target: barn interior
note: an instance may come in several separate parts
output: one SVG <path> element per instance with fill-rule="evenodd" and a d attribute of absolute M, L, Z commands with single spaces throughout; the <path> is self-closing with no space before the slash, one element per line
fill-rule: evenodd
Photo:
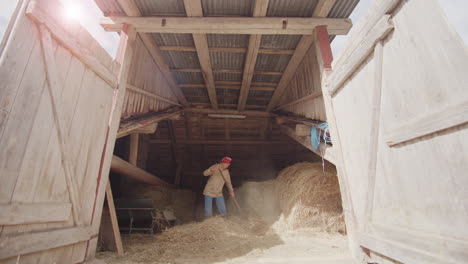
<path fill-rule="evenodd" d="M 281 258 L 275 251 L 287 251 L 298 247 L 298 264 L 305 260 L 332 263 L 345 263 L 350 260 L 337 177 L 331 153 L 332 143 L 322 140 L 321 146 L 312 146 L 311 131 L 313 127 L 321 134 L 329 136 L 323 125 L 326 118 L 321 86 L 322 72 L 327 66 L 314 35 L 290 34 L 224 34 L 220 32 L 202 34 L 154 32 L 137 34 L 132 62 L 129 72 L 127 90 L 122 105 L 121 120 L 111 166 L 110 181 L 113 196 L 108 196 L 101 223 L 99 257 L 111 263 L 122 261 L 161 261 L 187 263 L 215 263 L 219 261 L 237 261 L 241 263 L 268 258 Z M 133 5 L 126 1 L 101 1 L 96 2 L 113 23 L 102 22 L 105 29 L 112 31 L 118 16 L 186 17 L 197 16 L 228 19 L 235 17 L 327 18 L 340 20 L 337 25 L 329 25 L 323 36 L 329 44 L 337 34 L 346 34 L 351 24 L 347 18 L 359 1 L 273 1 L 135 1 Z M 235 199 L 225 194 L 230 219 L 205 220 L 203 213 L 203 190 L 208 178 L 203 175 L 203 171 L 227 156 L 234 159 L 229 169 L 236 194 Z M 115 211 L 124 246 L 117 246 L 109 211 Z M 204 236 L 196 232 L 206 228 L 220 237 L 206 237 L 207 242 L 198 242 Z M 136 208 L 150 207 L 158 211 L 152 222 L 150 215 Z M 183 242 L 193 236 L 201 237 L 189 245 L 197 250 L 186 250 Z M 118 247 L 128 252 L 124 258 L 106 251 L 119 251 Z M 245 241 L 237 241 L 235 235 L 246 235 Z M 308 230 L 304 236 L 296 231 L 302 228 Z M 164 236 L 173 238 L 161 243 L 159 239 Z M 259 249 L 268 252 L 252 257 Z M 114 199 L 114 206 L 109 206 L 109 198 Z M 233 239 L 232 243 L 225 243 L 225 239 Z M 323 243 L 337 245 L 323 247 Z M 222 237 L 231 232 L 234 236 Z M 278 177 L 288 178 L 281 182 Z M 311 249 L 314 253 L 304 254 Z"/>

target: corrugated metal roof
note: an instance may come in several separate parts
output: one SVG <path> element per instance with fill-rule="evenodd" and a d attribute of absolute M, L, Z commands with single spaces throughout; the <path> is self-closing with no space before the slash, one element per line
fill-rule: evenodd
<path fill-rule="evenodd" d="M 331 10 L 328 16 L 328 17 L 333 18 L 348 18 L 360 0 L 337 0 L 335 4 Z"/>
<path fill-rule="evenodd" d="M 283 72 L 287 66 L 288 63 L 290 59 L 291 55 L 287 55 L 283 54 L 279 55 L 267 54 L 258 54 L 258 55 L 255 67 L 255 71 L 270 71 Z"/>
<path fill-rule="evenodd" d="M 124 13 L 117 1 L 101 0 L 94 0 L 95 2 L 105 15 L 123 15 Z"/>
<path fill-rule="evenodd" d="M 271 91 L 254 91 L 250 90 L 249 93 L 249 97 L 261 97 L 270 98 L 273 94 L 273 92 Z"/>
<path fill-rule="evenodd" d="M 204 84 L 204 80 L 202 74 L 199 72 L 173 72 L 173 75 L 176 80 L 177 83 L 182 84 Z"/>
<path fill-rule="evenodd" d="M 167 16 L 180 15 L 185 16 L 186 14 L 183 0 L 133 0 L 136 4 L 140 10 L 143 16 L 160 15 L 169 15 Z"/>
<path fill-rule="evenodd" d="M 214 52 L 209 52 L 210 56 L 211 64 L 213 69 L 229 69 L 240 70 L 242 69 L 244 65 L 245 55 L 244 53 L 236 53 Z"/>
<path fill-rule="evenodd" d="M 167 52 L 169 51 L 163 51 L 161 52 L 164 58 L 166 63 L 168 64 L 171 69 L 190 68 L 195 68 L 199 69 L 200 67 L 198 56 L 196 52 L 191 52 L 173 51 Z"/>
<path fill-rule="evenodd" d="M 267 16 L 282 17 L 311 17 L 314 9 L 317 3 L 317 0 L 269 0 L 269 6 L 267 12 Z"/>
<path fill-rule="evenodd" d="M 216 73 L 215 71 L 214 76 L 214 80 L 217 81 L 241 81 L 242 79 L 242 74 L 230 73 Z"/>
<path fill-rule="evenodd" d="M 252 81 L 255 82 L 267 82 L 278 83 L 280 81 L 281 77 L 280 75 L 265 75 L 255 74 L 253 77 Z"/>
<path fill-rule="evenodd" d="M 252 16 L 252 0 L 202 0 L 202 5 L 204 16 Z"/>
<path fill-rule="evenodd" d="M 246 48 L 248 45 L 249 35 L 243 34 L 207 34 L 208 46 L 211 47 L 225 47 L 242 48 Z"/>
<path fill-rule="evenodd" d="M 162 46 L 189 46 L 194 47 L 194 43 L 193 39 L 192 34 L 181 34 L 159 33 L 155 33 L 157 34 L 152 34 L 153 38 L 156 42 L 157 45 Z"/>
<path fill-rule="evenodd" d="M 269 49 L 295 49 L 300 40 L 302 36 L 300 35 L 263 35 L 261 41 L 260 48 Z"/>
<path fill-rule="evenodd" d="M 208 97 L 191 97 L 187 96 L 187 100 L 191 103 L 210 103 L 210 102 Z"/>
<path fill-rule="evenodd" d="M 216 89 L 217 95 L 235 96 L 239 96 L 240 90 L 228 89 Z"/>
<path fill-rule="evenodd" d="M 206 88 L 188 88 L 182 87 L 184 88 L 181 88 L 185 95 L 191 95 L 204 96 L 208 96 Z"/>
<path fill-rule="evenodd" d="M 268 105 L 269 102 L 265 100 L 257 100 L 247 99 L 247 103 L 245 104 L 250 105 L 255 105 L 264 106 Z"/>

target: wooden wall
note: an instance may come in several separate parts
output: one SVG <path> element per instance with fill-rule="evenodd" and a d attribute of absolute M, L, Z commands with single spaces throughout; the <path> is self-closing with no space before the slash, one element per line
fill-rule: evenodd
<path fill-rule="evenodd" d="M 54 17 L 55 21 L 62 23 L 60 28 L 48 23 L 40 33 L 37 25 L 25 15 L 25 9 L 28 1 L 25 1 L 10 33 L 0 59 L 0 146 L 0 220 L 0 263 L 16 263 L 19 254 L 19 263 L 75 263 L 84 261 L 89 239 L 94 243 L 92 236 L 85 227 L 91 224 L 96 195 L 98 173 L 112 106 L 114 89 L 96 73 L 107 72 L 112 77 L 113 61 L 92 37 L 79 25 Z M 101 66 L 99 71 L 84 63 L 88 60 L 75 56 L 62 41 L 71 36 L 75 37 L 64 41 L 83 48 L 89 58 L 93 58 L 95 65 Z M 58 10 L 53 1 L 42 1 L 42 7 L 48 6 L 51 15 Z M 74 221 L 73 207 L 80 209 L 81 225 Z M 59 42 L 54 34 L 58 32 L 67 33 Z M 80 197 L 73 203 L 71 199 L 70 190 Z M 57 83 L 49 88 L 51 76 L 57 79 Z M 53 38 L 47 41 L 47 32 L 52 32 Z M 51 61 L 44 62 L 48 53 Z M 73 185 L 66 178 L 71 177 Z"/>
<path fill-rule="evenodd" d="M 322 94 L 320 74 L 320 68 L 318 65 L 316 51 L 313 46 L 308 50 L 290 83 L 287 87 L 281 99 L 278 104 L 277 110 L 294 113 L 294 114 L 312 119 L 326 121 L 326 115 Z"/>
<path fill-rule="evenodd" d="M 137 37 L 135 44 L 135 52 L 134 57 L 130 71 L 128 83 L 130 86 L 126 92 L 121 117 L 124 119 L 152 111 L 156 112 L 167 108 L 173 105 L 150 95 L 155 95 L 177 103 L 177 99 L 165 79 L 159 68 L 152 58 L 150 53 L 139 37 Z M 132 86 L 141 89 L 148 93 L 143 93 L 136 89 L 132 89 Z"/>
<path fill-rule="evenodd" d="M 446 21 L 437 0 L 422 0 L 396 1 L 376 1 L 362 21 L 353 28 L 344 50 L 327 81 L 327 91 L 332 93 L 331 101 L 337 129 L 334 138 L 334 146 L 341 146 L 341 177 L 351 214 L 350 221 L 358 234 L 356 243 L 376 253 L 404 263 L 464 263 L 468 261 L 468 227 L 467 191 L 468 151 L 468 101 L 467 84 L 468 54 L 466 45 Z"/>

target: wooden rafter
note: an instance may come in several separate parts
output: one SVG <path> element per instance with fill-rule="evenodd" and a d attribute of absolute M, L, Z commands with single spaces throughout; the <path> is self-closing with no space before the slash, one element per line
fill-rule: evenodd
<path fill-rule="evenodd" d="M 247 48 L 243 48 L 221 47 L 209 47 L 209 51 L 212 52 L 216 52 L 237 53 L 243 53 L 247 52 Z M 161 46 L 159 47 L 161 51 L 171 51 L 192 52 L 196 51 L 195 47 L 185 46 Z M 274 54 L 279 55 L 283 54 L 288 55 L 292 55 L 294 52 L 294 50 L 288 49 L 259 49 L 258 53 L 269 54 Z"/>
<path fill-rule="evenodd" d="M 217 95 L 218 98 L 221 98 L 234 99 L 238 98 L 238 96 L 232 95 Z M 270 98 L 262 97 L 249 97 L 249 99 L 257 100 L 261 100 L 268 101 L 270 100 Z M 204 98 L 207 96 L 201 95 L 188 95 L 185 97 L 192 98 Z"/>
<path fill-rule="evenodd" d="M 265 105 L 246 105 L 246 107 L 251 108 L 262 109 L 268 107 Z M 203 103 L 193 102 L 192 105 L 197 106 L 197 105 L 202 106 L 208 106 L 211 104 L 207 103 Z M 219 104 L 220 106 L 229 107 L 237 107 L 237 104 Z"/>
<path fill-rule="evenodd" d="M 218 107 L 214 78 L 209 54 L 208 43 L 206 34 L 200 33 L 192 35 L 202 71 L 203 76 L 212 108 L 217 109 Z M 184 4 L 186 12 L 188 17 L 203 17 L 203 14 L 201 0 L 184 0 Z"/>
<path fill-rule="evenodd" d="M 261 43 L 262 35 L 254 34 L 249 36 L 249 40 L 248 49 L 245 58 L 245 62 L 242 82 L 238 104 L 238 110 L 244 110 L 246 104 L 249 91 L 254 73 L 254 69 L 256 64 L 257 58 Z M 266 16 L 269 0 L 255 0 L 255 4 L 253 12 L 253 17 L 262 17 Z"/>
<path fill-rule="evenodd" d="M 103 28 L 108 31 L 120 31 L 123 24 L 128 24 L 134 26 L 138 32 L 151 33 L 168 33 L 211 34 L 263 34 L 294 35 L 312 35 L 315 27 L 321 25 L 327 26 L 331 35 L 340 35 L 348 33 L 352 25 L 351 20 L 347 18 L 314 18 L 280 17 L 156 17 L 152 16 L 142 17 L 116 16 L 110 16 L 100 21 Z M 199 14 L 192 11 L 197 11 L 197 7 L 191 8 L 199 1 L 193 1 L 185 0 L 186 8 L 187 12 L 192 16 Z"/>
<path fill-rule="evenodd" d="M 238 74 L 242 73 L 242 70 L 224 69 L 214 69 L 213 72 L 216 73 L 233 73 Z M 202 72 L 202 70 L 201 69 L 189 68 L 181 68 L 179 69 L 171 69 L 172 72 Z M 280 76 L 284 73 L 280 72 L 270 71 L 255 71 L 254 74 L 263 75 L 273 75 Z"/>
<path fill-rule="evenodd" d="M 131 133 L 135 130 L 144 126 L 155 123 L 160 121 L 169 119 L 174 118 L 180 115 L 181 111 L 180 109 L 175 108 L 171 109 L 154 113 L 149 113 L 141 115 L 141 116 L 122 121 L 117 134 L 117 138 L 125 136 Z"/>
<path fill-rule="evenodd" d="M 277 140 L 273 141 L 265 140 L 217 140 L 197 139 L 193 139 L 191 140 L 179 140 L 178 142 L 179 144 L 188 145 L 195 145 L 199 144 L 204 145 L 210 145 L 208 144 L 215 145 L 246 145 L 279 144 L 290 144 L 295 141 L 291 140 Z M 149 143 L 158 144 L 170 144 L 171 142 L 170 140 L 166 139 L 153 139 L 149 141 Z"/>
<path fill-rule="evenodd" d="M 157 65 L 175 95 L 183 106 L 188 106 L 188 103 L 183 93 L 175 81 L 173 77 L 167 64 L 166 64 L 159 48 L 150 35 L 141 33 L 140 32 L 139 36 L 143 43 L 146 47 L 151 55 L 154 61 Z M 134 1 L 126 0 L 117 0 L 122 9 L 126 14 L 127 16 L 134 17 L 140 17 L 141 13 Z"/>
<path fill-rule="evenodd" d="M 258 86 L 260 87 L 251 87 L 250 90 L 253 91 L 273 91 L 276 89 L 273 87 L 264 87 Z M 181 84 L 180 87 L 185 88 L 205 88 L 205 85 L 203 84 Z M 228 86 L 216 85 L 216 89 L 225 89 L 236 90 L 240 90 L 240 86 Z"/>
<path fill-rule="evenodd" d="M 279 101 L 284 91 L 294 76 L 297 69 L 305 55 L 311 46 L 315 38 L 314 35 L 304 35 L 299 42 L 293 55 L 290 60 L 278 85 L 267 108 L 267 111 L 271 111 L 275 108 Z M 313 13 L 313 16 L 318 17 L 326 17 L 332 8 L 336 0 L 319 0 Z"/>
<path fill-rule="evenodd" d="M 239 111 L 238 110 L 220 109 L 216 110 L 204 108 L 186 108 L 182 110 L 186 113 L 190 113 L 209 114 L 228 114 L 243 115 L 257 117 L 270 117 L 271 115 L 270 113 L 262 111 L 249 110 Z"/>

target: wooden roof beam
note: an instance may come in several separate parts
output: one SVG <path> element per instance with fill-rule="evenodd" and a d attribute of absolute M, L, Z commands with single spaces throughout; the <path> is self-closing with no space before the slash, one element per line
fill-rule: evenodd
<path fill-rule="evenodd" d="M 292 57 L 289 62 L 287 67 L 276 89 L 268 106 L 267 111 L 271 111 L 275 108 L 278 103 L 281 96 L 295 74 L 296 70 L 302 61 L 306 53 L 309 49 L 314 40 L 314 35 L 304 35 L 299 42 L 295 51 Z M 336 1 L 337 0 L 319 0 L 313 13 L 313 16 L 318 17 L 326 17 L 329 13 Z"/>
<path fill-rule="evenodd" d="M 213 73 L 210 58 L 207 38 L 206 34 L 202 33 L 193 33 L 193 38 L 196 50 L 199 60 L 208 93 L 212 108 L 217 109 L 218 107 L 216 92 Z M 203 17 L 203 14 L 201 0 L 184 0 L 184 4 L 186 12 L 188 17 Z"/>
<path fill-rule="evenodd" d="M 249 43 L 247 52 L 245 56 L 245 62 L 242 82 L 238 104 L 238 110 L 244 110 L 249 93 L 249 89 L 251 85 L 258 54 L 260 47 L 262 36 L 263 35 L 255 34 L 249 36 Z M 253 12 L 253 17 L 262 17 L 266 16 L 269 0 L 255 0 L 255 4 Z"/>
<path fill-rule="evenodd" d="M 106 31 L 120 31 L 123 24 L 128 24 L 135 27 L 137 32 L 152 33 L 168 33 L 211 34 L 262 34 L 297 35 L 312 35 L 315 27 L 320 25 L 327 26 L 330 35 L 340 35 L 347 34 L 352 26 L 350 18 L 319 18 L 315 17 L 309 18 L 287 17 L 153 17 L 110 16 L 101 20 L 101 24 Z M 193 16 L 200 13 L 192 13 L 191 9 L 195 2 L 184 0 L 189 7 L 187 11 Z"/>
<path fill-rule="evenodd" d="M 216 73 L 233 73 L 238 74 L 242 73 L 242 70 L 224 69 L 214 69 L 213 72 Z M 201 69 L 189 68 L 181 68 L 179 69 L 171 69 L 172 72 L 202 72 L 202 70 Z M 279 76 L 283 74 L 282 72 L 266 71 L 255 71 L 254 74 L 265 75 L 274 75 Z"/>
<path fill-rule="evenodd" d="M 117 139 L 127 135 L 131 134 L 135 130 L 140 128 L 160 121 L 169 119 L 177 117 L 181 114 L 181 109 L 173 108 L 162 111 L 154 113 L 150 113 L 144 114 L 140 116 L 121 121 L 119 129 L 117 135 Z"/>
<path fill-rule="evenodd" d="M 159 68 L 169 86 L 181 104 L 186 107 L 189 105 L 183 93 L 176 83 L 170 71 L 168 66 L 165 62 L 160 50 L 150 35 L 141 33 L 140 32 L 139 36 L 143 43 L 145 45 L 152 57 L 152 58 Z M 128 16 L 135 17 L 140 17 L 141 13 L 134 1 L 124 0 L 117 0 L 119 4 L 123 10 Z"/>
<path fill-rule="evenodd" d="M 242 111 L 225 109 L 218 109 L 216 110 L 204 108 L 184 108 L 183 111 L 187 113 L 191 113 L 210 114 L 233 114 L 250 116 L 255 117 L 272 117 L 271 113 L 263 111 L 247 110 Z"/>
<path fill-rule="evenodd" d="M 217 47 L 209 47 L 209 51 L 212 52 L 216 52 L 237 53 L 243 53 L 247 52 L 247 48 L 239 48 Z M 159 46 L 160 50 L 163 51 L 175 51 L 188 52 L 192 52 L 196 51 L 195 47 L 187 46 Z M 294 50 L 288 49 L 259 49 L 258 53 L 269 54 L 275 54 L 279 55 L 283 54 L 288 55 L 292 55 L 294 52 Z"/>

